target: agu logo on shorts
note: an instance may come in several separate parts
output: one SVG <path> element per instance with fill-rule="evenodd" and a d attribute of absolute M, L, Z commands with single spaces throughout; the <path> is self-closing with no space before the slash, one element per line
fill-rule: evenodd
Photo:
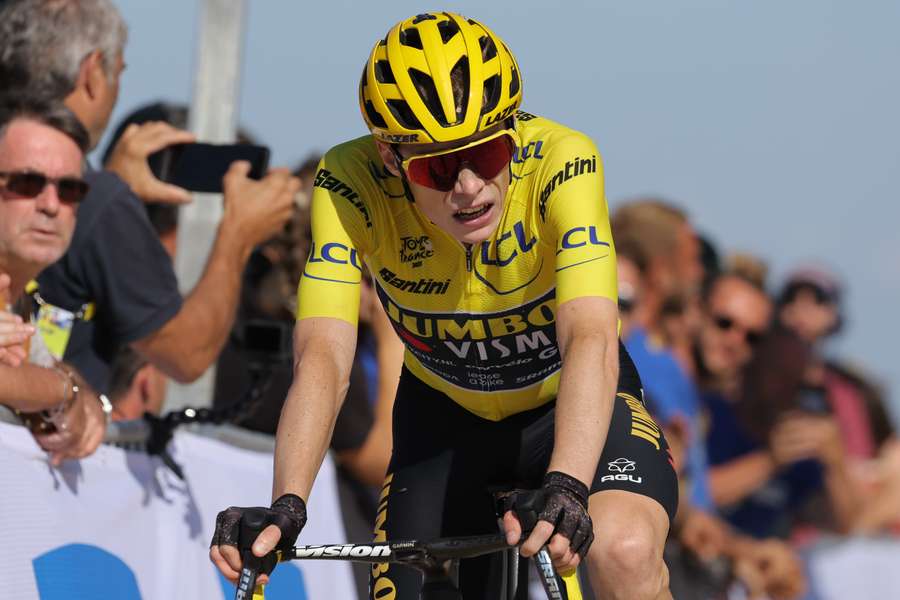
<path fill-rule="evenodd" d="M 608 463 L 608 471 L 613 474 L 606 475 L 601 478 L 601 482 L 614 481 L 627 481 L 638 484 L 642 482 L 642 477 L 629 474 L 636 470 L 636 462 L 623 457 Z"/>

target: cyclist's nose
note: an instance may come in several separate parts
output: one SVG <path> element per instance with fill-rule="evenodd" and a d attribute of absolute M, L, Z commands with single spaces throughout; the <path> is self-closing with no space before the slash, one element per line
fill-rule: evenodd
<path fill-rule="evenodd" d="M 459 172 L 454 190 L 457 194 L 476 195 L 485 185 L 485 181 L 473 170 L 465 165 Z"/>

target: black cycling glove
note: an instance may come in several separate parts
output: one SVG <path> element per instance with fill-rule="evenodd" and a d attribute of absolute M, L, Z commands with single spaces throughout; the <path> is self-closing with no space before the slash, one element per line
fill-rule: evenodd
<path fill-rule="evenodd" d="M 270 508 L 258 507 L 249 508 L 241 507 L 230 507 L 218 514 L 214 533 L 210 546 L 231 545 L 237 547 L 242 554 L 249 551 L 258 534 L 269 525 L 276 525 L 281 532 L 281 538 L 275 550 L 287 551 L 292 548 L 307 519 L 306 505 L 302 498 L 293 494 L 285 494 L 274 501 Z M 254 526 L 247 532 L 247 523 L 243 522 L 245 534 L 241 536 L 242 522 L 245 515 L 252 510 Z M 265 566 L 261 571 L 267 573 L 274 568 L 275 560 L 264 561 Z"/>
<path fill-rule="evenodd" d="M 593 540 L 593 525 L 587 510 L 589 490 L 582 482 L 562 472 L 554 471 L 546 474 L 541 488 L 537 490 L 516 490 L 503 501 L 502 510 L 513 510 L 517 515 L 523 528 L 523 537 L 529 535 L 538 520 L 548 521 L 554 528 L 554 534 L 558 533 L 569 539 L 571 550 L 584 558 Z"/>
<path fill-rule="evenodd" d="M 587 509 L 589 492 L 588 487 L 580 481 L 562 472 L 555 471 L 545 474 L 542 488 L 545 493 L 545 506 L 537 517 L 554 525 L 554 533 L 558 533 L 569 539 L 571 550 L 584 558 L 594 538 L 592 521 Z"/>

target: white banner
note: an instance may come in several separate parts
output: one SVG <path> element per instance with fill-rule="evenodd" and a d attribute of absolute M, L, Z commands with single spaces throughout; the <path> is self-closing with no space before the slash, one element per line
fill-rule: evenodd
<path fill-rule="evenodd" d="M 270 503 L 272 455 L 244 450 L 192 434 L 177 432 L 169 450 L 185 471 L 186 481 L 179 480 L 157 458 L 104 445 L 91 457 L 53 469 L 25 429 L 0 422 L 0 575 L 8 597 L 45 600 L 94 599 L 102 600 L 233 599 L 234 588 L 218 575 L 207 555 L 216 513 L 230 505 L 258 506 Z M 277 568 L 266 593 L 267 600 L 354 598 L 349 565 L 341 562 L 284 563 Z M 336 495 L 333 464 L 327 456 L 308 504 L 310 519 L 298 543 L 317 544 L 343 542 L 345 538 Z"/>

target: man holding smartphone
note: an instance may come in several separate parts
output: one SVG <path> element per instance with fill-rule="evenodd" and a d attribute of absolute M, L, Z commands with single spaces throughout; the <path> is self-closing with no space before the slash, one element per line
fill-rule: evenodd
<path fill-rule="evenodd" d="M 195 141 L 191 134 L 158 122 L 126 131 L 121 151 L 116 153 L 115 172 L 90 170 L 85 174 L 91 189 L 81 206 L 80 219 L 67 254 L 39 277 L 41 299 L 73 315 L 71 330 L 65 332 L 64 355 L 97 390 L 108 390 L 111 363 L 118 349 L 128 344 L 179 383 L 196 380 L 215 360 L 231 328 L 237 306 L 242 272 L 253 247 L 275 234 L 289 218 L 300 182 L 285 169 L 274 169 L 261 182 L 248 179 L 249 163 L 234 162 L 224 178 L 224 214 L 202 277 L 190 293 L 182 298 L 170 258 L 151 226 L 142 201 L 189 201 L 188 192 L 155 180 L 146 162 L 146 156 L 169 145 Z M 127 28 L 110 0 L 55 1 L 37 0 L 10 0 L 0 11 L 0 89 L 22 89 L 64 102 L 88 129 L 93 147 L 103 134 L 117 97 Z M 75 53 L 85 57 L 76 64 L 66 59 Z"/>

